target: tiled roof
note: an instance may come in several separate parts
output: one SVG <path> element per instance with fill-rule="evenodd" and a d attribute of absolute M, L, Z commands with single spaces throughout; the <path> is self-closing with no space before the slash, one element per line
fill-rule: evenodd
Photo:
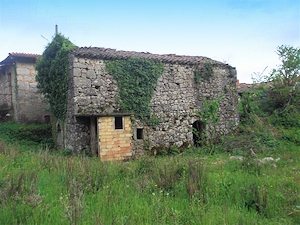
<path fill-rule="evenodd" d="M 265 87 L 270 87 L 272 86 L 272 82 L 265 82 L 249 84 L 250 83 L 241 83 L 237 82 L 237 89 L 238 93 L 250 92 L 251 91 L 255 90 L 256 88 Z"/>
<path fill-rule="evenodd" d="M 82 47 L 74 50 L 73 55 L 80 57 L 96 59 L 126 59 L 132 57 L 142 58 L 160 61 L 166 63 L 190 64 L 211 63 L 226 66 L 230 66 L 228 65 L 211 59 L 206 57 L 198 56 L 190 56 L 170 54 L 162 54 L 164 55 L 156 54 L 152 54 L 148 52 L 123 51 L 114 49 L 107 48 L 89 47 Z"/>
<path fill-rule="evenodd" d="M 241 93 L 246 92 L 250 90 L 251 90 L 251 87 L 252 89 L 254 85 L 253 84 L 243 83 L 237 83 L 237 87 L 238 93 Z"/>
<path fill-rule="evenodd" d="M 19 57 L 34 58 L 36 58 L 40 56 L 41 55 L 36 54 L 26 53 L 21 53 L 13 52 L 8 54 L 10 55 L 8 56 Z"/>
<path fill-rule="evenodd" d="M 37 59 L 40 55 L 36 54 L 23 53 L 19 53 L 13 52 L 14 53 L 9 53 L 8 57 L 4 59 L 4 60 L 0 62 L 0 66 L 8 65 L 13 63 L 16 62 L 20 62 L 35 63 Z"/>

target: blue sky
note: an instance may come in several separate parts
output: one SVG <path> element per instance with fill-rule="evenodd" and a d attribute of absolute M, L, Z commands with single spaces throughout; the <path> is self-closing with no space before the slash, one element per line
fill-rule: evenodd
<path fill-rule="evenodd" d="M 57 23 L 61 32 L 78 46 L 89 46 L 113 48 L 124 50 L 144 51 L 163 54 L 168 53 L 205 56 L 228 63 L 237 68 L 239 80 L 243 82 L 251 82 L 251 75 L 255 72 L 261 72 L 267 65 L 269 70 L 279 63 L 275 51 L 277 46 L 284 44 L 300 47 L 300 1 L 296 0 L 197 0 L 97 0 L 87 0 L 83 1 L 71 0 L 0 0 L 0 60 L 4 59 L 10 52 L 42 53 L 45 47 L 54 34 L 54 27 Z"/>

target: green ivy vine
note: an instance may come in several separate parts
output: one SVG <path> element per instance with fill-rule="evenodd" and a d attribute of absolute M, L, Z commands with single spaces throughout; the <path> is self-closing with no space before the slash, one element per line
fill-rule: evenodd
<path fill-rule="evenodd" d="M 76 46 L 61 34 L 56 34 L 51 43 L 47 46 L 41 57 L 38 61 L 36 67 L 38 73 L 36 77 L 37 82 L 39 90 L 42 92 L 49 103 L 51 111 L 56 118 L 63 121 L 65 119 L 67 102 L 68 76 L 69 61 L 68 56 L 71 50 L 73 50 Z"/>
<path fill-rule="evenodd" d="M 158 78 L 162 75 L 163 71 L 163 65 L 162 63 L 151 60 L 139 58 L 130 58 L 125 60 L 120 60 L 106 61 L 106 68 L 109 73 L 113 76 L 117 83 L 119 90 L 119 102 L 121 110 L 128 112 L 133 112 L 135 116 L 143 121 L 145 121 L 148 125 L 152 125 L 153 119 L 150 112 L 150 103 L 155 87 L 156 87 Z"/>
<path fill-rule="evenodd" d="M 203 66 L 203 67 L 195 69 L 194 74 L 194 78 L 196 84 L 197 82 L 197 84 L 204 80 L 208 81 L 213 74 L 213 68 L 211 64 L 209 63 L 205 63 Z"/>

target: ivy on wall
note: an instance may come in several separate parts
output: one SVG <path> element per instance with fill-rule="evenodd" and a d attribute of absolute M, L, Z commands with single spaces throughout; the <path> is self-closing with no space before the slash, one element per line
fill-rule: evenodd
<path fill-rule="evenodd" d="M 150 103 L 155 87 L 156 87 L 158 78 L 162 75 L 163 71 L 163 64 L 152 60 L 143 59 L 139 58 L 130 58 L 125 60 L 115 60 L 106 62 L 106 68 L 109 73 L 113 76 L 117 83 L 119 90 L 119 102 L 121 110 L 134 113 L 136 117 L 144 121 L 149 125 L 151 125 L 153 119 L 150 114 Z"/>
<path fill-rule="evenodd" d="M 195 69 L 194 74 L 194 79 L 196 84 L 197 82 L 197 84 L 204 80 L 206 80 L 206 81 L 210 79 L 210 78 L 213 74 L 213 68 L 211 64 L 209 63 L 205 63 L 203 66 L 203 67 Z"/>
<path fill-rule="evenodd" d="M 64 120 L 66 115 L 67 95 L 68 83 L 67 85 L 68 77 L 68 73 L 69 63 L 68 56 L 69 52 L 75 48 L 76 46 L 61 34 L 56 34 L 51 43 L 47 46 L 42 56 L 38 61 L 36 67 L 38 73 L 36 77 L 38 84 L 38 89 L 42 92 L 49 103 L 51 111 L 56 118 L 60 120 Z"/>
<path fill-rule="evenodd" d="M 194 129 L 193 132 L 198 138 L 203 143 L 199 143 L 197 144 L 208 145 L 211 154 L 213 152 L 215 147 L 214 143 L 219 137 L 216 127 L 220 120 L 220 112 L 221 102 L 223 98 L 218 98 L 220 99 L 208 100 L 204 101 L 202 107 L 201 111 L 196 112 L 196 115 L 200 121 L 204 124 L 204 127 L 209 126 L 210 126 L 209 129 L 205 128 L 205 132 L 204 132 Z"/>

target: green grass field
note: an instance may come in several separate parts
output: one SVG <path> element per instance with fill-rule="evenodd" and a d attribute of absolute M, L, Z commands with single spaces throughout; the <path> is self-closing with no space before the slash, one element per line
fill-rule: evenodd
<path fill-rule="evenodd" d="M 238 138 L 228 137 L 226 143 L 218 145 L 212 154 L 208 154 L 205 149 L 197 148 L 187 149 L 185 152 L 171 156 L 144 157 L 134 161 L 124 162 L 102 163 L 99 159 L 85 156 L 71 156 L 65 155 L 52 149 L 47 126 L 43 125 L 21 125 L 7 122 L 0 124 L 0 224 L 6 225 L 15 224 L 156 224 L 209 224 L 213 225 L 224 224 L 261 224 L 265 225 L 278 224 L 300 224 L 300 146 L 297 138 L 298 130 L 281 130 L 280 135 L 272 139 L 267 135 L 256 136 L 256 148 L 262 147 L 265 151 L 257 152 L 256 157 L 250 157 L 242 149 L 226 152 L 222 149 L 230 148 L 230 141 L 237 146 L 251 137 L 246 136 Z M 258 160 L 268 156 L 279 160 L 269 163 L 262 164 Z M 230 159 L 231 155 L 244 155 L 244 161 Z"/>

